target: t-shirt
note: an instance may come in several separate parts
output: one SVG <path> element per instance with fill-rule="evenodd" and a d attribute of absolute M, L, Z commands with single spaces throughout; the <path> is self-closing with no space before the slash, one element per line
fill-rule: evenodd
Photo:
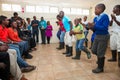
<path fill-rule="evenodd" d="M 83 21 L 82 23 L 85 25 L 84 30 L 84 31 L 88 31 L 88 27 L 87 29 L 88 25 L 88 21 Z"/>
<path fill-rule="evenodd" d="M 3 28 L 1 24 L 0 26 L 0 41 L 7 42 L 8 42 L 8 37 L 7 28 Z"/>
<path fill-rule="evenodd" d="M 80 23 L 78 26 L 74 26 L 73 29 L 74 32 L 80 32 L 82 30 L 83 32 L 83 27 Z M 78 40 L 85 38 L 84 33 L 80 34 L 75 34 L 75 36 L 77 39 Z"/>
<path fill-rule="evenodd" d="M 60 29 L 63 31 L 65 31 L 65 29 L 63 25 L 62 21 L 59 21 L 58 24 L 60 25 Z"/>
<path fill-rule="evenodd" d="M 70 31 L 70 26 L 69 22 L 71 21 L 70 18 L 69 18 L 66 16 L 64 16 L 62 20 L 62 22 L 66 31 L 66 32 Z"/>

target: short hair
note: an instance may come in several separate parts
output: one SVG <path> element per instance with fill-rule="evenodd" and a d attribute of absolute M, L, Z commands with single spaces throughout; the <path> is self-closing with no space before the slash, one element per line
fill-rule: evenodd
<path fill-rule="evenodd" d="M 4 21 L 7 17 L 3 15 L 1 15 L 0 18 L 0 23 L 1 25 L 3 20 Z"/>
<path fill-rule="evenodd" d="M 106 6 L 102 3 L 98 4 L 97 6 L 101 8 L 103 12 L 106 8 Z"/>
<path fill-rule="evenodd" d="M 27 22 L 30 18 L 26 18 Z"/>
<path fill-rule="evenodd" d="M 120 11 L 120 5 L 115 5 L 115 8 L 118 8 Z"/>
<path fill-rule="evenodd" d="M 14 16 L 19 14 L 16 12 L 13 13 Z"/>

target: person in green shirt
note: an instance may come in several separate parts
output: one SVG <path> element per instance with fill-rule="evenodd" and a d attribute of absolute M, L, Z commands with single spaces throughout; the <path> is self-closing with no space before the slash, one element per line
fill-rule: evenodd
<path fill-rule="evenodd" d="M 81 51 L 83 51 L 87 54 L 87 58 L 90 59 L 91 57 L 90 51 L 84 46 L 85 36 L 83 31 L 83 27 L 82 24 L 79 24 L 79 20 L 77 17 L 74 21 L 75 27 L 74 25 L 72 32 L 71 30 L 70 34 L 75 35 L 76 39 L 76 48 L 75 46 L 76 50 L 76 56 L 71 59 L 79 60 L 80 59 Z"/>

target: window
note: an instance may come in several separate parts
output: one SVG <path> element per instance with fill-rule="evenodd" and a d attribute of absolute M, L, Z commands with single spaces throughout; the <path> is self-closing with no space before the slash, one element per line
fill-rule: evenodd
<path fill-rule="evenodd" d="M 19 5 L 14 5 L 16 4 L 12 5 L 12 11 L 21 11 L 21 6 Z"/>
<path fill-rule="evenodd" d="M 35 12 L 35 6 L 26 6 L 26 12 Z"/>
<path fill-rule="evenodd" d="M 41 13 L 49 13 L 49 6 L 36 6 L 36 12 Z"/>
<path fill-rule="evenodd" d="M 53 13 L 58 13 L 58 8 L 56 7 L 50 7 L 50 12 Z"/>
<path fill-rule="evenodd" d="M 11 4 L 2 4 L 2 10 L 5 11 L 11 11 L 12 9 L 11 8 Z"/>
<path fill-rule="evenodd" d="M 83 9 L 83 15 L 89 15 L 89 10 L 87 9 Z"/>
<path fill-rule="evenodd" d="M 63 8 L 63 10 L 65 13 L 66 14 L 70 14 L 70 8 Z"/>
<path fill-rule="evenodd" d="M 71 8 L 71 14 L 83 15 L 82 14 L 82 9 L 78 8 Z"/>

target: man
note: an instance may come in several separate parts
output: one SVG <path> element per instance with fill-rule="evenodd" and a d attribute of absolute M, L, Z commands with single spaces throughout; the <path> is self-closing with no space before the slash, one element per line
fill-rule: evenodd
<path fill-rule="evenodd" d="M 22 20 L 22 18 L 18 16 L 18 14 L 19 13 L 15 12 L 13 13 L 13 17 L 11 17 L 11 19 L 16 21 L 17 20 L 23 21 Z"/>
<path fill-rule="evenodd" d="M 46 30 L 47 24 L 43 17 L 41 17 L 41 21 L 39 22 L 39 26 L 41 33 L 42 44 L 46 44 L 46 43 L 45 30 Z"/>
<path fill-rule="evenodd" d="M 104 71 L 104 67 L 105 57 L 105 53 L 107 48 L 107 44 L 109 39 L 109 35 L 108 31 L 109 21 L 108 15 L 104 13 L 104 11 L 106 8 L 104 4 L 99 4 L 95 6 L 95 14 L 98 15 L 94 18 L 94 22 L 92 23 L 88 23 L 88 26 L 93 29 L 95 30 L 95 34 L 96 34 L 93 44 L 92 48 L 92 52 L 97 56 L 97 64 L 98 64 L 97 68 L 92 70 L 93 73 L 100 73 Z"/>
<path fill-rule="evenodd" d="M 36 20 L 36 16 L 33 16 L 34 21 L 33 19 L 31 23 L 33 35 L 34 40 L 38 43 L 39 41 L 39 29 L 38 31 L 39 22 L 40 21 Z M 36 36 L 36 40 L 35 38 Z"/>
<path fill-rule="evenodd" d="M 59 15 L 62 19 L 62 22 L 64 26 L 66 32 L 65 35 L 64 40 L 65 38 L 64 42 L 65 41 L 66 48 L 66 52 L 62 54 L 66 54 L 66 57 L 69 57 L 73 55 L 72 52 L 72 35 L 70 35 L 70 31 L 72 30 L 72 25 L 73 27 L 71 20 L 66 16 L 65 16 L 63 11 L 61 11 L 60 10 Z"/>

